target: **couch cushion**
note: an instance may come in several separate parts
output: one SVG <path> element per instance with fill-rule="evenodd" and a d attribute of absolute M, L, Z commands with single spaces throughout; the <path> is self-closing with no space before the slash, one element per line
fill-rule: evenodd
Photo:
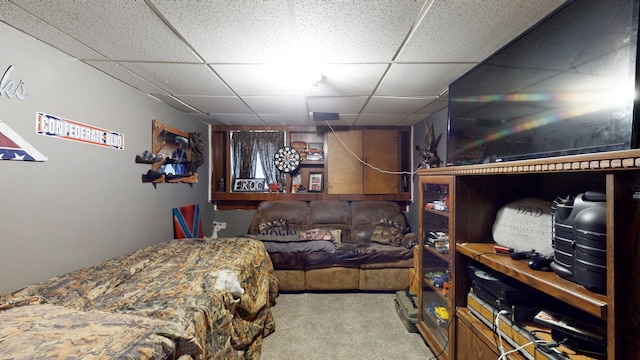
<path fill-rule="evenodd" d="M 295 241 L 291 242 L 271 241 L 263 241 L 263 245 L 268 253 L 279 253 L 286 254 L 299 253 L 322 252 L 331 254 L 336 252 L 336 246 L 333 241 L 325 240 L 317 240 L 313 241 Z"/>
<path fill-rule="evenodd" d="M 394 202 L 384 201 L 362 201 L 351 203 L 352 217 L 352 222 L 350 238 L 343 237 L 343 242 L 347 242 L 355 244 L 362 244 L 369 243 L 375 227 L 382 218 L 393 219 L 400 213 L 400 208 L 398 204 Z"/>
<path fill-rule="evenodd" d="M 347 201 L 310 201 L 309 203 L 307 221 L 308 224 L 317 224 L 317 227 L 324 227 L 320 224 L 339 224 L 350 225 L 352 220 L 352 210 Z"/>
<path fill-rule="evenodd" d="M 413 256 L 412 249 L 400 247 L 372 243 L 359 245 L 347 244 L 343 244 L 337 245 L 337 249 L 335 253 L 317 252 L 284 254 L 278 253 L 270 253 L 274 268 L 278 270 L 293 269 L 314 269 L 330 267 L 344 267 L 357 268 L 361 267 L 365 264 L 387 264 L 391 267 L 398 267 L 397 262 L 405 260 L 410 260 Z M 407 261 L 407 267 L 411 267 L 411 261 Z"/>
<path fill-rule="evenodd" d="M 360 201 L 351 203 L 352 225 L 361 225 L 366 224 L 375 226 L 381 218 L 394 219 L 400 212 L 400 208 L 398 204 L 394 202 L 384 201 Z"/>
<path fill-rule="evenodd" d="M 384 218 L 381 219 L 376 226 L 370 239 L 373 242 L 387 245 L 400 246 L 407 229 L 404 218 L 400 213 L 395 219 L 391 220 Z"/>
<path fill-rule="evenodd" d="M 288 226 L 290 230 L 297 231 L 303 229 L 307 216 L 307 203 L 303 201 L 264 201 L 260 203 L 250 225 L 249 234 L 255 235 L 260 233 L 259 229 L 259 225 L 270 221 L 283 219 L 287 220 Z"/>

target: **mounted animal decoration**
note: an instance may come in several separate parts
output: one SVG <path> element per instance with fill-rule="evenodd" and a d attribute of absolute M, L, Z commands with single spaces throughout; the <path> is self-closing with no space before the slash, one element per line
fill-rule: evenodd
<path fill-rule="evenodd" d="M 430 168 L 439 167 L 442 162 L 437 152 L 437 147 L 442 137 L 442 133 L 435 139 L 435 132 L 433 128 L 433 124 L 429 125 L 426 119 L 424 124 L 426 133 L 425 138 L 425 145 L 422 147 L 416 145 L 415 147 L 419 154 L 419 163 L 417 169 L 426 169 Z"/>
<path fill-rule="evenodd" d="M 189 170 L 194 174 L 200 166 L 204 164 L 204 136 L 200 133 L 191 132 L 189 135 L 189 140 L 191 152 L 191 161 Z"/>

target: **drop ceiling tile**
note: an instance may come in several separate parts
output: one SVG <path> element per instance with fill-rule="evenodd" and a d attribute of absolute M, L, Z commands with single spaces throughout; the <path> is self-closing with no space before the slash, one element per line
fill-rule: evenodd
<path fill-rule="evenodd" d="M 164 102 L 170 106 L 184 112 L 193 112 L 195 109 L 192 108 L 186 104 L 173 97 L 169 95 L 161 94 L 150 94 L 150 96 L 154 97 L 163 102 Z"/>
<path fill-rule="evenodd" d="M 194 118 L 202 121 L 208 124 L 213 125 L 221 125 L 221 123 L 209 115 L 208 114 L 196 113 L 188 113 L 190 116 Z"/>
<path fill-rule="evenodd" d="M 257 126 L 266 126 L 265 122 L 255 115 L 237 114 L 222 114 L 212 113 L 208 115 L 221 123 L 225 125 L 234 125 Z"/>
<path fill-rule="evenodd" d="M 0 20 L 30 35 L 35 38 L 56 48 L 74 57 L 82 59 L 106 59 L 105 57 L 85 46 L 81 43 L 66 35 L 16 6 L 6 1 L 0 1 Z"/>
<path fill-rule="evenodd" d="M 290 26 L 290 19 L 287 1 L 230 1 L 226 0 L 190 1 L 151 0 L 153 4 L 162 14 L 182 35 L 208 63 L 258 63 L 287 61 L 292 55 L 296 42 L 295 33 Z"/>
<path fill-rule="evenodd" d="M 212 65 L 213 68 L 224 81 L 240 96 L 303 96 L 305 87 L 311 87 L 311 80 L 307 81 L 302 81 L 301 70 L 294 69 L 290 66 L 270 64 L 266 65 L 245 64 L 241 65 Z"/>
<path fill-rule="evenodd" d="M 307 120 L 306 114 L 259 114 L 259 117 L 269 126 L 310 126 L 314 125 Z"/>
<path fill-rule="evenodd" d="M 17 5 L 92 49 L 113 60 L 194 62 L 198 60 L 191 50 L 181 41 L 143 1 L 118 0 L 100 1 L 85 1 L 63 0 L 52 2 L 45 2 L 38 0 L 13 0 Z"/>
<path fill-rule="evenodd" d="M 420 122 L 429 117 L 430 114 L 414 114 L 408 116 L 404 119 L 398 123 L 398 125 L 405 126 L 411 126 L 416 124 Z"/>
<path fill-rule="evenodd" d="M 216 96 L 233 96 L 233 94 L 217 77 L 206 65 L 200 64 L 147 63 L 134 62 L 121 62 L 119 64 L 166 91 L 175 95 L 193 95 Z"/>
<path fill-rule="evenodd" d="M 207 96 L 185 96 L 176 96 L 177 98 L 198 110 L 204 113 L 224 113 L 247 114 L 254 114 L 242 101 L 236 97 L 228 96 L 229 97 Z"/>
<path fill-rule="evenodd" d="M 308 58 L 320 62 L 388 62 L 392 60 L 400 45 L 413 24 L 422 5 L 423 1 L 404 1 L 400 0 L 380 1 L 361 0 L 345 1 L 335 0 L 321 1 L 295 0 L 295 24 L 298 32 L 303 53 Z"/>
<path fill-rule="evenodd" d="M 354 125 L 355 126 L 375 126 L 396 125 L 400 123 L 408 115 L 404 114 L 361 114 L 358 118 Z"/>
<path fill-rule="evenodd" d="M 483 60 L 559 6 L 564 0 L 515 1 L 507 0 L 493 0 L 491 1 L 435 1 L 411 40 L 397 60 L 401 62 L 478 62 Z"/>
<path fill-rule="evenodd" d="M 416 113 L 419 114 L 431 114 L 436 112 L 447 107 L 448 105 L 448 98 L 439 98 L 431 101 L 425 106 L 417 111 Z"/>
<path fill-rule="evenodd" d="M 358 114 L 368 97 L 364 96 L 358 96 L 354 97 L 307 97 L 307 108 L 309 112 L 325 112 L 332 113 L 347 114 Z"/>
<path fill-rule="evenodd" d="M 304 97 L 300 96 L 298 97 L 244 97 L 242 98 L 245 102 L 255 113 L 262 114 L 282 114 L 293 113 L 295 114 L 305 116 L 307 112 L 306 105 Z"/>
<path fill-rule="evenodd" d="M 362 114 L 406 114 L 412 114 L 433 100 L 434 99 L 400 97 L 385 97 L 373 96 L 362 112 Z"/>
<path fill-rule="evenodd" d="M 131 86 L 148 94 L 162 94 L 169 95 L 165 91 L 145 80 L 128 70 L 118 64 L 111 61 L 84 61 L 88 64 Z"/>
<path fill-rule="evenodd" d="M 312 96 L 346 96 L 371 95 L 375 89 L 381 78 L 388 66 L 387 64 L 324 64 L 316 66 L 317 72 L 322 76 L 322 80 L 317 83 L 317 86 L 307 89 L 306 94 Z"/>
<path fill-rule="evenodd" d="M 443 90 L 448 88 L 449 84 L 457 78 L 462 73 L 466 72 L 473 64 L 394 64 L 383 80 L 376 92 L 376 96 L 438 96 Z"/>

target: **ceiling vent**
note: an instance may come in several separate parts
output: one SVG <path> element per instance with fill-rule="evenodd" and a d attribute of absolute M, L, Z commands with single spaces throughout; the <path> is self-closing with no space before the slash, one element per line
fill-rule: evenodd
<path fill-rule="evenodd" d="M 313 121 L 326 121 L 339 120 L 339 113 L 335 113 L 317 112 L 313 112 Z"/>

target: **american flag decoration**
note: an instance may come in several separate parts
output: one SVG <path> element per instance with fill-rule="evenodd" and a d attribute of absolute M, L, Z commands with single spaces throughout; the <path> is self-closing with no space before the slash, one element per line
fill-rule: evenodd
<path fill-rule="evenodd" d="M 0 121 L 0 160 L 31 161 L 46 161 L 49 159 L 37 150 L 1 120 Z"/>

